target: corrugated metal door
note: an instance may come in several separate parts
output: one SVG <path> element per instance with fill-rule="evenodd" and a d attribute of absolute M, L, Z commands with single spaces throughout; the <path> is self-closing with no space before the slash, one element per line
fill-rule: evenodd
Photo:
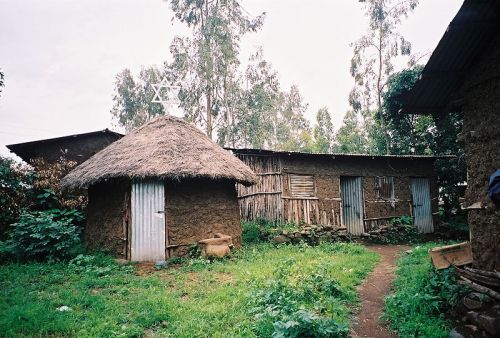
<path fill-rule="evenodd" d="M 433 225 L 430 188 L 430 180 L 427 178 L 412 178 L 410 182 L 411 186 L 413 210 L 414 222 L 420 232 L 425 233 L 429 233 L 433 232 Z"/>
<path fill-rule="evenodd" d="M 343 225 L 347 227 L 347 231 L 352 234 L 359 235 L 364 232 L 364 222 L 362 186 L 362 177 L 341 177 L 341 183 L 342 213 Z"/>
<path fill-rule="evenodd" d="M 137 181 L 132 184 L 131 201 L 131 260 L 136 261 L 152 261 L 165 260 L 166 235 L 165 212 L 164 214 L 165 206 L 164 183 L 159 181 Z"/>

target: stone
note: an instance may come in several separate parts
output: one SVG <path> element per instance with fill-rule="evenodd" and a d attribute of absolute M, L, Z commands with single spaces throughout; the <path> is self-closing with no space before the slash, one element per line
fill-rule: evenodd
<path fill-rule="evenodd" d="M 290 242 L 290 239 L 287 237 L 283 235 L 279 235 L 274 238 L 274 241 L 279 244 L 286 243 Z"/>
<path fill-rule="evenodd" d="M 462 302 L 465 307 L 470 310 L 477 310 L 482 308 L 483 306 L 483 302 L 480 300 L 469 297 L 469 295 L 468 295 L 463 298 Z"/>
<path fill-rule="evenodd" d="M 477 332 L 478 331 L 478 327 L 474 325 L 464 325 L 464 329 L 465 328 L 472 332 L 473 333 Z"/>
<path fill-rule="evenodd" d="M 467 320 L 473 324 L 478 324 L 478 320 L 479 314 L 477 312 L 473 311 L 468 311 L 466 315 Z"/>
<path fill-rule="evenodd" d="M 452 338 L 466 338 L 461 334 L 455 329 L 454 329 L 450 331 L 449 337 Z"/>
<path fill-rule="evenodd" d="M 500 336 L 500 317 L 494 317 L 482 314 L 478 318 L 478 322 L 479 326 L 491 335 L 496 337 Z"/>

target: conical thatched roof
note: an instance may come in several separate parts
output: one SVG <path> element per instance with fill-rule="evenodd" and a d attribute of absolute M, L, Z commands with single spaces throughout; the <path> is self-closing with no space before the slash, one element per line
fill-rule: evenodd
<path fill-rule="evenodd" d="M 146 178 L 163 178 L 170 179 L 193 178 L 227 179 L 232 180 L 248 185 L 255 183 L 257 179 L 252 170 L 238 159 L 215 143 L 195 127 L 178 118 L 166 116 L 156 118 L 125 136 L 99 152 L 77 167 L 62 180 L 62 185 L 69 188 L 86 187 L 107 179 L 116 178 L 141 179 Z"/>

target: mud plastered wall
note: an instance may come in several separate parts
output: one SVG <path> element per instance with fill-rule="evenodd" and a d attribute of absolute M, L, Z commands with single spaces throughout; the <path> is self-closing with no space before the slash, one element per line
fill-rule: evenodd
<path fill-rule="evenodd" d="M 333 156 L 327 159 L 321 159 L 305 156 L 301 157 L 282 157 L 283 173 L 283 196 L 290 195 L 288 177 L 290 173 L 297 174 L 314 175 L 316 180 L 316 196 L 318 200 L 319 213 L 327 212 L 340 214 L 341 203 L 340 180 L 341 176 L 363 176 L 364 217 L 368 219 L 409 215 L 411 214 L 411 202 L 410 177 L 429 177 L 431 184 L 432 212 L 437 214 L 438 204 L 438 192 L 435 174 L 433 167 L 433 161 L 429 159 L 418 159 L 400 158 L 384 159 L 367 157 L 359 158 L 345 158 Z M 395 199 L 393 203 L 376 198 L 375 179 L 380 176 L 394 176 L 394 191 Z M 439 220 L 436 215 L 434 221 L 437 226 Z M 286 204 L 284 214 L 287 215 Z"/>
<path fill-rule="evenodd" d="M 89 188 L 89 203 L 87 209 L 87 222 L 84 233 L 84 240 L 87 247 L 92 250 L 98 249 L 107 251 L 118 257 L 125 258 L 125 248 L 124 244 L 126 241 L 124 232 L 123 219 L 126 209 L 125 198 L 129 196 L 130 188 L 130 184 L 126 182 L 116 181 L 101 183 Z"/>
<path fill-rule="evenodd" d="M 175 246 L 170 249 L 171 255 L 182 255 L 186 253 L 191 245 L 202 239 L 211 238 L 217 233 L 222 233 L 233 237 L 233 243 L 240 247 L 242 230 L 240 222 L 239 209 L 234 182 L 206 180 L 185 180 L 181 182 L 167 182 L 165 186 L 168 240 L 168 246 Z"/>
<path fill-rule="evenodd" d="M 480 202 L 487 207 L 483 210 L 470 210 L 468 216 L 471 234 L 471 244 L 473 249 L 474 263 L 477 267 L 492 270 L 500 270 L 500 210 L 496 208 L 487 196 L 488 178 L 496 169 L 500 168 L 500 34 L 496 36 L 472 70 L 464 84 L 462 90 L 466 102 L 463 107 L 464 121 L 463 133 L 465 140 L 465 149 L 468 174 L 466 197 L 467 206 Z"/>

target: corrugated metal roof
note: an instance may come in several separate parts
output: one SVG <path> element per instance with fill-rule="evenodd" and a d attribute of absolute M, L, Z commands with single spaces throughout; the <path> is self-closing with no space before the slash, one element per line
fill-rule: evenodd
<path fill-rule="evenodd" d="M 278 151 L 258 149 L 246 148 L 231 148 L 227 147 L 226 150 L 229 150 L 236 154 L 245 155 L 253 155 L 270 156 L 279 155 L 307 157 L 328 158 L 351 158 L 384 159 L 388 158 L 403 159 L 429 159 L 433 160 L 435 159 L 454 158 L 457 156 L 451 155 L 443 155 L 439 156 L 427 155 L 381 155 L 359 154 L 333 153 L 311 153 L 291 151 Z"/>
<path fill-rule="evenodd" d="M 96 136 L 104 134 L 114 135 L 118 139 L 124 136 L 123 134 L 116 132 L 110 130 L 106 128 L 106 129 L 102 130 L 84 133 L 78 134 L 68 135 L 54 138 L 44 139 L 26 142 L 14 144 L 6 145 L 7 148 L 14 152 L 18 149 L 28 147 L 35 147 L 40 144 L 47 143 L 52 143 L 63 142 L 69 139 L 91 136 Z"/>
<path fill-rule="evenodd" d="M 437 113 L 456 108 L 455 102 L 460 99 L 459 91 L 464 79 L 471 67 L 481 55 L 492 39 L 498 33 L 500 26 L 500 0 L 465 0 L 462 6 L 448 27 L 425 67 L 420 78 L 405 99 L 402 112 L 409 113 Z"/>

